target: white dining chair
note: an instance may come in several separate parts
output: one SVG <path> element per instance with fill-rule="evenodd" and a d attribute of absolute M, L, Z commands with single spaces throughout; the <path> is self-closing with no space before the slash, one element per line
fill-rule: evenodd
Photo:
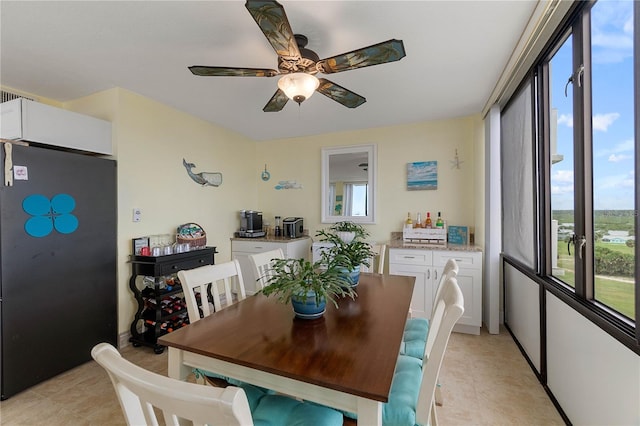
<path fill-rule="evenodd" d="M 374 271 L 379 274 L 384 274 L 384 266 L 386 251 L 386 244 L 372 244 L 371 249 L 375 254 L 370 260 L 370 264 L 369 268 L 364 265 L 361 266 L 361 272 L 372 272 Z"/>
<path fill-rule="evenodd" d="M 441 290 L 444 282 L 450 278 L 456 278 L 458 273 L 459 268 L 455 259 L 451 258 L 446 262 L 440 277 L 434 298 L 432 313 L 429 320 L 421 318 L 412 318 L 407 321 L 401 347 L 401 354 L 409 355 L 422 359 L 427 359 L 433 344 L 434 335 L 429 333 L 429 328 L 435 313 L 435 307 L 441 298 Z M 441 391 L 441 385 L 439 382 L 435 392 L 435 400 L 437 405 L 443 406 L 443 399 Z"/>
<path fill-rule="evenodd" d="M 435 306 L 441 298 L 441 290 L 445 281 L 449 278 L 457 278 L 459 268 L 455 258 L 450 258 L 446 262 L 441 275 L 441 278 L 438 284 L 434 298 L 434 307 L 429 323 L 430 325 L 433 321 L 433 317 L 435 313 Z M 442 384 L 438 381 L 435 391 L 434 397 L 436 405 L 441 406 L 443 405 L 444 401 L 441 390 Z M 425 345 L 425 352 L 424 357 L 428 357 L 432 349 L 434 336 L 430 337 L 428 333 Z"/>
<path fill-rule="evenodd" d="M 377 263 L 377 274 L 384 274 L 384 267 L 386 252 L 386 244 L 374 244 L 372 247 L 372 251 L 376 253 L 375 260 L 376 265 Z"/>
<path fill-rule="evenodd" d="M 434 303 L 429 332 L 432 343 L 428 356 L 422 360 L 416 357 L 399 354 L 388 400 L 382 407 L 382 426 L 401 425 L 437 425 L 437 420 L 435 394 L 438 382 L 438 378 L 450 336 L 454 326 L 464 311 L 464 300 L 463 295 L 454 277 L 449 277 L 443 282 L 439 300 Z M 355 413 L 345 413 L 345 418 L 356 419 Z"/>
<path fill-rule="evenodd" d="M 439 387 L 439 374 L 448 342 L 454 326 L 464 311 L 464 300 L 462 292 L 457 283 L 456 278 L 450 276 L 444 280 L 438 300 L 434 303 L 427 340 L 423 369 L 422 382 L 416 412 L 417 424 L 429 424 L 433 426 L 437 426 L 436 403 L 436 392 Z"/>
<path fill-rule="evenodd" d="M 178 277 L 182 285 L 190 324 L 194 323 L 216 311 L 220 310 L 246 297 L 245 288 L 239 263 L 235 259 L 227 262 L 211 265 L 207 265 L 188 270 L 182 270 L 178 272 Z M 196 368 L 193 371 L 199 383 L 206 383 L 216 386 L 226 386 L 230 383 L 237 384 L 241 383 L 218 374 Z M 213 310 L 209 301 L 209 286 L 211 290 Z M 232 289 L 237 289 L 234 296 Z M 222 286 L 223 297 L 221 297 L 221 290 Z M 200 304 L 197 303 L 200 298 Z"/>
<path fill-rule="evenodd" d="M 267 285 L 269 280 L 274 274 L 272 267 L 273 261 L 275 259 L 284 259 L 282 248 L 276 249 L 260 253 L 249 255 L 249 259 L 253 266 L 258 285 L 262 289 Z"/>
<path fill-rule="evenodd" d="M 439 297 L 439 293 L 443 283 L 447 278 L 452 277 L 457 278 L 458 273 L 459 271 L 459 267 L 456 260 L 453 258 L 449 258 L 445 264 L 434 296 L 434 307 L 436 301 Z M 433 309 L 432 311 L 432 317 L 433 315 Z"/>
<path fill-rule="evenodd" d="M 192 269 L 179 271 L 178 277 L 182 285 L 190 323 L 196 322 L 201 319 L 200 309 L 202 309 L 202 318 L 211 315 L 212 310 L 207 298 L 209 285 L 211 285 L 211 294 L 214 310 L 217 311 L 247 297 L 239 262 L 235 259 L 227 262 L 211 265 L 207 265 Z M 198 303 L 198 293 L 201 300 L 200 307 Z M 233 293 L 232 289 L 236 289 L 236 294 Z"/>
<path fill-rule="evenodd" d="M 106 370 L 113 385 L 128 425 L 159 425 L 157 411 L 166 425 L 177 425 L 187 421 L 195 425 L 231 425 L 246 426 L 253 425 L 256 418 L 261 425 L 298 425 L 301 419 L 309 420 L 309 424 L 328 426 L 343 426 L 343 414 L 330 408 L 303 402 L 281 395 L 268 394 L 253 385 L 233 386 L 222 388 L 215 388 L 182 381 L 163 376 L 144 369 L 123 358 L 113 346 L 107 343 L 98 343 L 91 351 L 92 358 Z"/>

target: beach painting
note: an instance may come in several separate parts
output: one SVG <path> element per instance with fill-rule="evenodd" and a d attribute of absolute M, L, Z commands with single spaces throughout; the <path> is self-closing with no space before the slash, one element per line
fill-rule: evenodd
<path fill-rule="evenodd" d="M 427 161 L 423 162 L 415 162 L 407 164 L 407 190 L 436 190 L 438 185 L 437 166 L 437 161 Z"/>

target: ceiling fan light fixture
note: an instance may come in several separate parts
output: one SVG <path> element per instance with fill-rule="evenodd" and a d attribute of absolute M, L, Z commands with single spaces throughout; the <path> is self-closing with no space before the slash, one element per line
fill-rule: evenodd
<path fill-rule="evenodd" d="M 305 100 L 312 96 L 312 95 L 319 85 L 319 81 L 315 76 L 305 73 L 299 72 L 285 75 L 279 79 L 278 84 L 279 89 L 283 91 L 288 98 L 300 104 Z"/>

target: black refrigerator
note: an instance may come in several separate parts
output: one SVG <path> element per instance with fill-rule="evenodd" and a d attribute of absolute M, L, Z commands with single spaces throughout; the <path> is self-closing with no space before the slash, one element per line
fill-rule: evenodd
<path fill-rule="evenodd" d="M 0 363 L 1 400 L 6 399 L 34 385 L 90 360 L 90 350 L 98 342 L 117 344 L 117 256 L 116 161 L 90 155 L 47 148 L 2 143 L 0 206 Z"/>

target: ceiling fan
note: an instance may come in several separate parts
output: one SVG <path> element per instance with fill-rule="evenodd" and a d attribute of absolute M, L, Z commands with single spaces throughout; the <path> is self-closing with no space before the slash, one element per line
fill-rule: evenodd
<path fill-rule="evenodd" d="M 278 55 L 278 70 L 271 69 L 205 66 L 190 66 L 189 69 L 194 75 L 207 76 L 272 77 L 282 75 L 278 82 L 278 89 L 262 110 L 266 112 L 281 111 L 290 98 L 299 104 L 317 91 L 349 108 L 355 108 L 366 102 L 365 98 L 343 87 L 324 78 L 316 78 L 316 73 L 328 74 L 401 60 L 406 55 L 402 40 L 393 39 L 321 60 L 317 54 L 306 47 L 308 40 L 306 36 L 293 33 L 285 12 L 283 6 L 274 0 L 247 0 L 245 6 L 256 22 Z"/>

